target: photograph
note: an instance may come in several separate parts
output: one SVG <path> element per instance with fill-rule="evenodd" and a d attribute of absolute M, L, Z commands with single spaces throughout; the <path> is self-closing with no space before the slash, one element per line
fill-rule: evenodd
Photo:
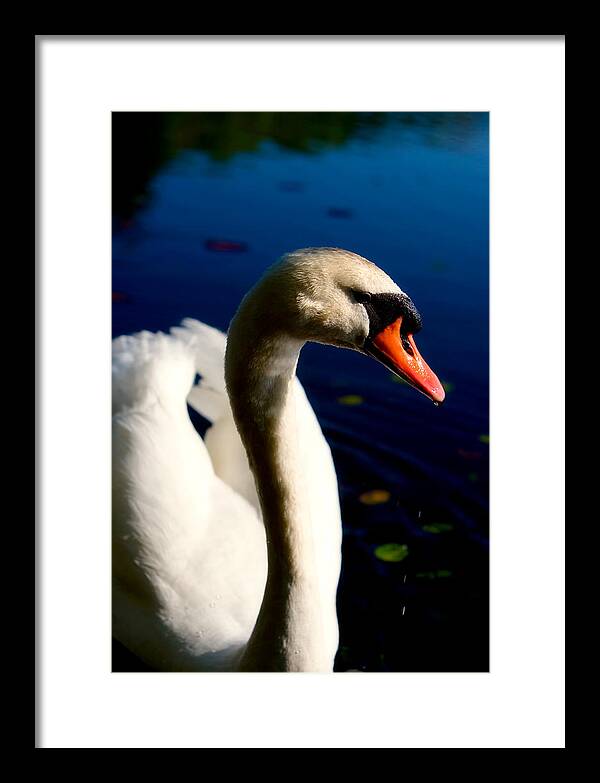
<path fill-rule="evenodd" d="M 489 400 L 489 200 L 490 116 L 487 111 L 435 111 L 427 111 L 111 111 L 112 336 L 112 435 L 112 525 L 111 584 L 113 673 L 225 672 L 394 673 L 477 673 L 490 671 Z"/>

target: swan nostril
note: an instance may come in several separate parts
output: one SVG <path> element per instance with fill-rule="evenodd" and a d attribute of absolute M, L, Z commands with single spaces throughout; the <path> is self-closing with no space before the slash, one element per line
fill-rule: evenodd
<path fill-rule="evenodd" d="M 401 335 L 401 342 L 404 349 L 410 356 L 414 356 L 414 352 L 412 347 L 410 343 L 405 335 Z"/>

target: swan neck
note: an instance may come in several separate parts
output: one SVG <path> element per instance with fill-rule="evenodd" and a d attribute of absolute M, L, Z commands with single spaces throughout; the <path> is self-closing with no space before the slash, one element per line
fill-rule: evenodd
<path fill-rule="evenodd" d="M 319 659 L 322 635 L 322 617 L 313 532 L 307 498 L 308 487 L 300 469 L 296 399 L 295 371 L 300 351 L 304 343 L 287 336 L 249 327 L 235 318 L 230 329 L 225 363 L 227 387 L 237 427 L 244 445 L 257 488 L 266 534 L 268 557 L 268 571 L 265 592 L 257 621 L 239 668 L 250 671 L 269 670 L 319 670 L 322 664 Z"/>

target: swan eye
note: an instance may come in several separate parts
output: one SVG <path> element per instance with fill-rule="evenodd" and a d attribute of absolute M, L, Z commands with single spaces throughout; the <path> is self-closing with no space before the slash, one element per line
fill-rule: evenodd
<path fill-rule="evenodd" d="M 359 291 L 354 291 L 353 289 L 352 293 L 355 299 L 359 303 L 363 303 L 367 302 L 371 300 L 371 295 L 369 292 Z"/>

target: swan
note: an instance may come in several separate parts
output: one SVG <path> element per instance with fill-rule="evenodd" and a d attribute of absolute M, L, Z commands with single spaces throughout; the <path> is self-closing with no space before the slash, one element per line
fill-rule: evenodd
<path fill-rule="evenodd" d="M 381 268 L 359 255 L 337 248 L 307 248 L 286 254 L 268 270 L 243 299 L 226 335 L 198 321 L 187 319 L 167 334 L 143 332 L 113 340 L 113 636 L 156 671 L 286 671 L 331 672 L 338 644 L 336 594 L 340 571 L 342 530 L 336 474 L 330 450 L 295 371 L 301 349 L 307 340 L 354 350 L 373 357 L 439 405 L 444 400 L 443 386 L 419 354 L 414 339 L 422 320 L 412 301 Z M 189 417 L 186 402 L 213 423 L 202 440 Z"/>

